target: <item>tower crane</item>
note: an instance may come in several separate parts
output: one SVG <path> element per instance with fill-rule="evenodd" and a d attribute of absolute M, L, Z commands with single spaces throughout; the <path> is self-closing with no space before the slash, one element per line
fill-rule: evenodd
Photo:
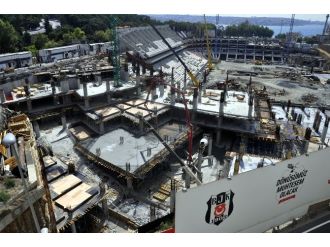
<path fill-rule="evenodd" d="M 207 26 L 206 17 L 204 13 L 204 29 L 207 46 L 208 58 L 208 68 L 210 72 L 213 69 L 212 58 L 211 50 L 210 45 L 208 34 L 208 30 Z"/>

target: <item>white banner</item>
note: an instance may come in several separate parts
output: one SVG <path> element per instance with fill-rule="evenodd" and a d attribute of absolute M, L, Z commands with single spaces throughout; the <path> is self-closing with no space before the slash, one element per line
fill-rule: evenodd
<path fill-rule="evenodd" d="M 330 198 L 330 148 L 322 150 L 265 167 L 257 169 L 234 176 L 230 179 L 224 179 L 183 191 L 178 192 L 176 196 L 175 225 L 176 232 L 263 232 L 273 227 L 303 215 L 307 212 L 309 205 L 325 200 Z"/>

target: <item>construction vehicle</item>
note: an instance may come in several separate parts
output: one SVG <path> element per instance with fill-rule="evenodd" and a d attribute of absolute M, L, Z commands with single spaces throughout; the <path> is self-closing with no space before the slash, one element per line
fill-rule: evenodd
<path fill-rule="evenodd" d="M 207 64 L 209 71 L 213 70 L 212 57 L 210 45 L 208 34 L 208 30 L 207 26 L 206 17 L 204 13 L 204 26 L 205 30 L 204 28 L 206 42 L 207 46 L 208 58 L 208 64 Z"/>
<path fill-rule="evenodd" d="M 162 40 L 168 47 L 176 57 L 183 66 L 187 72 L 187 73 L 191 79 L 195 87 L 199 89 L 200 85 L 200 83 L 196 76 L 194 75 L 183 61 L 177 53 L 171 46 L 165 38 L 153 24 L 149 23 L 149 24 L 160 37 Z"/>

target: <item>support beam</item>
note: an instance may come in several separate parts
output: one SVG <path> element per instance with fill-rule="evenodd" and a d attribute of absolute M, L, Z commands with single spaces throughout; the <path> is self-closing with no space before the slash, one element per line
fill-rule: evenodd
<path fill-rule="evenodd" d="M 106 82 L 106 88 L 107 102 L 109 105 L 111 103 L 111 99 L 110 88 L 110 82 L 108 79 Z"/>

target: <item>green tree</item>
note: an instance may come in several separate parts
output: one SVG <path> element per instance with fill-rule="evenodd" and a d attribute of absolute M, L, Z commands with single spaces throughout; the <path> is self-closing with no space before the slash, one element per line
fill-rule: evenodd
<path fill-rule="evenodd" d="M 33 38 L 33 42 L 36 48 L 37 49 L 39 50 L 44 48 L 46 43 L 48 42 L 48 38 L 47 35 L 43 34 L 36 34 Z"/>
<path fill-rule="evenodd" d="M 0 19 L 0 53 L 16 52 L 16 47 L 18 43 L 19 39 L 19 37 L 13 26 L 8 22 Z"/>
<path fill-rule="evenodd" d="M 23 46 L 27 46 L 31 45 L 32 41 L 31 35 L 27 32 L 24 32 L 22 38 Z"/>
<path fill-rule="evenodd" d="M 59 45 L 56 41 L 52 40 L 48 40 L 45 44 L 45 46 L 43 47 L 47 48 L 51 48 L 59 46 Z"/>
<path fill-rule="evenodd" d="M 72 33 L 75 38 L 80 41 L 82 41 L 86 39 L 86 37 L 85 32 L 80 28 L 78 27 L 74 29 L 73 33 Z"/>
<path fill-rule="evenodd" d="M 44 24 L 45 32 L 48 36 L 52 31 L 53 30 L 52 27 L 49 22 L 49 18 L 47 15 L 44 20 Z"/>
<path fill-rule="evenodd" d="M 93 41 L 94 39 L 97 42 L 106 42 L 110 40 L 111 36 L 111 31 L 112 30 L 108 29 L 105 31 L 99 30 L 94 33 Z"/>

